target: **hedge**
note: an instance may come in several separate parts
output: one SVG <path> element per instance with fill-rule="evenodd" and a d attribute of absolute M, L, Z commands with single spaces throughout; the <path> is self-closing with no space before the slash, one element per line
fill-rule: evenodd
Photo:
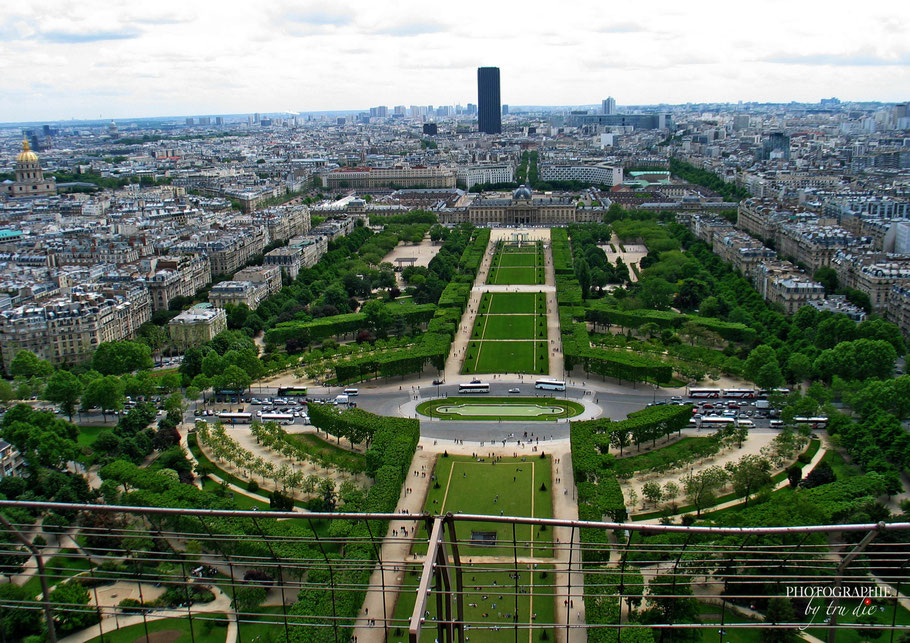
<path fill-rule="evenodd" d="M 568 231 L 564 228 L 553 228 L 551 231 L 551 244 L 553 259 L 554 270 L 556 275 L 574 275 L 574 264 L 568 238 Z"/>
<path fill-rule="evenodd" d="M 281 322 L 264 334 L 266 343 L 276 345 L 285 343 L 291 339 L 297 339 L 304 344 L 328 338 L 354 333 L 367 327 L 367 316 L 362 313 L 350 313 L 326 317 L 307 322 L 295 321 Z M 435 315 L 436 306 L 432 304 L 424 304 L 404 306 L 389 304 L 386 308 L 394 318 L 399 318 L 404 325 L 414 325 L 427 323 Z"/>

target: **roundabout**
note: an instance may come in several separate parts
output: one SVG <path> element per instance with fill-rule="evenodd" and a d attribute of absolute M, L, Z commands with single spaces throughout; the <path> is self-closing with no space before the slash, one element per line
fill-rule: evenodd
<path fill-rule="evenodd" d="M 584 407 L 581 403 L 565 399 L 561 400 L 550 398 L 461 398 L 456 401 L 445 398 L 422 402 L 416 406 L 417 413 L 427 417 L 444 420 L 539 421 L 552 421 L 574 417 L 584 412 Z"/>

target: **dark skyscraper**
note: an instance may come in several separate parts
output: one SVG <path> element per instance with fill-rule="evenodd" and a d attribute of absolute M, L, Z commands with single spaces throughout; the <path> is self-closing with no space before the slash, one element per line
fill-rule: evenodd
<path fill-rule="evenodd" d="M 501 108 L 500 85 L 500 71 L 498 67 L 480 67 L 478 71 L 478 124 L 480 133 L 497 134 L 501 133 Z"/>

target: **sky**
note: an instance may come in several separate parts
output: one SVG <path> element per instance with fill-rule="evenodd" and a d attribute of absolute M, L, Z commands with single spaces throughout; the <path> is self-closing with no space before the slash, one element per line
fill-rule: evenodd
<path fill-rule="evenodd" d="M 34 0 L 4 3 L 0 21 L 0 122 L 364 109 L 376 105 L 432 105 L 476 103 L 476 67 L 500 66 L 502 103 L 514 105 L 586 105 L 613 95 L 619 106 L 687 102 L 814 102 L 834 95 L 842 100 L 904 101 L 910 99 L 910 1 L 872 0 L 862 3 L 839 0 L 760 0 L 751 3 L 707 0 L 652 0 L 643 3 L 570 0 L 563 2 L 472 0 L 442 3 L 408 0 L 269 0 L 261 2 L 230 0 Z"/>

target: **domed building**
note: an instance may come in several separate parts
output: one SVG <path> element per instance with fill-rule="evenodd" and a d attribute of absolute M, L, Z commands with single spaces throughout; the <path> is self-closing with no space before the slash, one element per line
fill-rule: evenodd
<path fill-rule="evenodd" d="M 56 183 L 54 178 L 46 179 L 37 156 L 31 149 L 27 139 L 23 139 L 22 150 L 17 156 L 15 169 L 16 181 L 3 181 L 2 190 L 8 197 L 24 197 L 43 196 L 56 194 Z"/>

